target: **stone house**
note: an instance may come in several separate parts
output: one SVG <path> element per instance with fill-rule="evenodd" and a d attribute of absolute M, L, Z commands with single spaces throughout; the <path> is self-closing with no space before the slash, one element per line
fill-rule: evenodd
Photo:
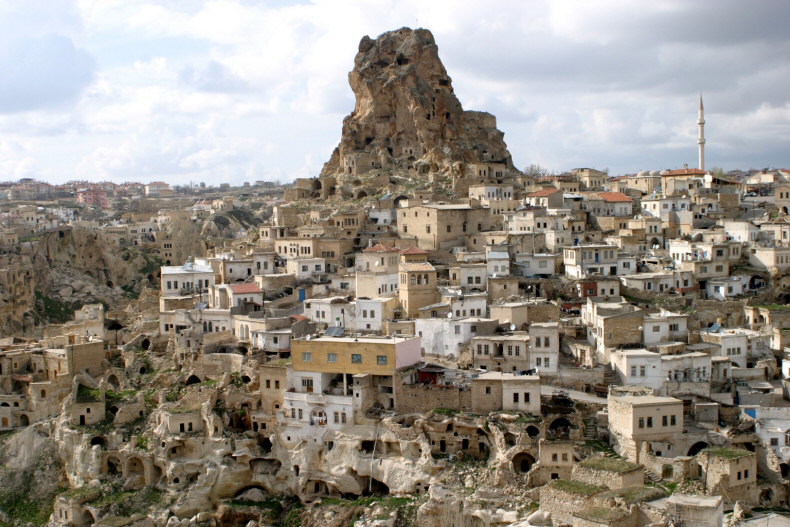
<path fill-rule="evenodd" d="M 509 323 L 514 324 L 519 329 L 526 330 L 528 324 L 545 322 L 560 321 L 560 311 L 559 306 L 544 299 L 534 299 L 528 300 L 493 304 L 489 306 L 490 317 L 494 319 L 498 319 L 501 324 Z"/>
<path fill-rule="evenodd" d="M 529 345 L 530 336 L 522 331 L 512 334 L 501 334 L 485 336 L 476 336 L 471 339 L 471 348 L 473 356 L 473 367 L 490 371 L 511 372 L 530 370 Z"/>
<path fill-rule="evenodd" d="M 728 504 L 733 505 L 736 500 L 752 504 L 758 503 L 757 475 L 757 453 L 732 448 L 718 447 L 711 447 L 701 451 L 696 457 L 700 465 L 705 486 L 711 494 L 720 494 Z"/>
<path fill-rule="evenodd" d="M 423 249 L 433 250 L 448 249 L 454 246 L 464 246 L 465 237 L 470 234 L 487 231 L 490 223 L 489 210 L 467 204 L 446 204 L 442 202 L 402 208 L 397 212 L 398 230 L 401 235 L 416 237 L 417 246 Z"/>
<path fill-rule="evenodd" d="M 683 402 L 679 399 L 649 395 L 621 395 L 610 393 L 608 400 L 608 418 L 610 434 L 610 439 L 614 448 L 619 454 L 638 464 L 642 445 L 646 442 L 662 442 L 673 443 L 683 431 Z"/>
<path fill-rule="evenodd" d="M 472 389 L 472 411 L 478 413 L 487 413 L 499 410 L 528 412 L 533 415 L 540 415 L 540 377 L 536 375 L 516 375 L 511 373 L 493 372 L 486 372 L 476 377 L 471 380 Z"/>
<path fill-rule="evenodd" d="M 498 320 L 490 318 L 469 317 L 465 318 L 419 318 L 414 321 L 414 334 L 421 338 L 421 349 L 423 354 L 453 357 L 457 357 L 469 344 L 473 337 L 480 335 L 493 335 L 498 325 Z"/>
<path fill-rule="evenodd" d="M 530 345 L 529 350 L 529 368 L 546 375 L 552 375 L 557 373 L 559 369 L 559 357 L 560 341 L 559 322 L 538 322 L 530 324 L 528 332 Z"/>
<path fill-rule="evenodd" d="M 575 462 L 574 453 L 574 446 L 573 442 L 567 441 L 548 441 L 544 439 L 540 439 L 538 456 L 539 466 L 536 483 L 538 485 L 544 485 L 552 480 L 563 479 L 570 479 Z"/>
<path fill-rule="evenodd" d="M 404 312 L 408 318 L 417 318 L 420 308 L 434 304 L 438 300 L 437 281 L 437 271 L 427 260 L 427 252 L 414 247 L 402 252 L 399 268 L 399 278 L 398 297 Z"/>
<path fill-rule="evenodd" d="M 602 485 L 614 490 L 634 486 L 640 486 L 644 484 L 644 469 L 641 465 L 620 459 L 602 456 L 588 458 L 577 463 L 573 466 L 571 480 L 578 481 L 595 485 Z"/>

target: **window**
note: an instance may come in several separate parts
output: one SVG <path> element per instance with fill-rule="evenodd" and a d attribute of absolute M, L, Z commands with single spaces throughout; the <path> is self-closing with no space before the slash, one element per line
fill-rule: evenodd
<path fill-rule="evenodd" d="M 271 385 L 271 381 L 268 379 L 266 379 L 266 389 L 270 389 Z"/>
<path fill-rule="evenodd" d="M 645 377 L 646 375 L 646 367 L 645 365 L 641 365 L 640 368 L 640 375 L 641 377 Z"/>
<path fill-rule="evenodd" d="M 344 412 L 342 413 L 341 414 L 341 423 L 344 424 L 346 423 L 347 417 L 345 412 Z"/>
<path fill-rule="evenodd" d="M 333 422 L 336 424 L 340 423 L 339 422 L 339 412 L 337 411 L 336 410 L 333 414 Z"/>
<path fill-rule="evenodd" d="M 770 438 L 770 445 L 773 446 L 778 446 L 778 438 L 773 437 L 775 438 Z"/>
<path fill-rule="evenodd" d="M 431 233 L 431 227 L 430 225 L 426 225 L 426 233 Z"/>
<path fill-rule="evenodd" d="M 279 380 L 275 380 L 275 389 L 279 389 L 280 387 L 280 382 Z"/>
<path fill-rule="evenodd" d="M 303 388 L 305 388 L 307 392 L 312 392 L 313 384 L 313 379 L 311 378 L 302 378 L 301 380 L 301 384 Z"/>
<path fill-rule="evenodd" d="M 662 416 L 662 426 L 666 427 L 667 425 L 668 427 L 668 416 L 664 415 L 666 416 Z"/>
<path fill-rule="evenodd" d="M 542 364 L 542 359 L 541 357 L 537 357 L 536 360 L 536 366 L 540 367 Z"/>
<path fill-rule="evenodd" d="M 550 366 L 550 359 L 549 357 L 545 357 L 544 360 L 544 367 L 549 368 Z"/>
<path fill-rule="evenodd" d="M 637 372 L 637 367 L 634 365 L 632 365 L 631 368 L 631 376 L 636 376 Z"/>
<path fill-rule="evenodd" d="M 676 417 L 677 416 L 674 415 L 670 416 L 670 422 L 671 426 L 675 426 L 676 424 Z"/>
<path fill-rule="evenodd" d="M 652 417 L 647 417 L 647 427 L 649 427 L 649 428 L 653 426 L 653 422 Z"/>
<path fill-rule="evenodd" d="M 451 231 L 451 225 L 448 224 L 446 227 L 446 230 L 449 234 Z"/>
<path fill-rule="evenodd" d="M 660 332 L 660 326 L 656 325 L 655 325 L 653 326 L 652 327 L 652 331 L 655 333 Z"/>
<path fill-rule="evenodd" d="M 485 393 L 487 394 L 491 394 L 491 388 L 490 386 L 486 386 L 485 389 Z"/>
<path fill-rule="evenodd" d="M 644 428 L 644 418 L 641 418 L 640 416 L 638 423 L 639 428 Z"/>
<path fill-rule="evenodd" d="M 387 363 L 387 356 L 385 355 L 378 355 L 377 358 L 377 364 L 380 365 L 386 365 Z"/>
<path fill-rule="evenodd" d="M 460 333 L 460 327 L 459 325 L 455 325 L 454 328 L 454 333 L 457 335 L 461 334 Z"/>
<path fill-rule="evenodd" d="M 489 355 L 489 345 L 487 344 L 485 345 L 484 346 L 484 353 L 485 355 Z"/>
<path fill-rule="evenodd" d="M 519 403 L 519 393 L 513 393 L 513 402 L 515 403 Z"/>
<path fill-rule="evenodd" d="M 677 324 L 670 324 L 669 326 L 669 330 L 672 332 L 676 332 L 679 331 L 679 325 Z"/>
<path fill-rule="evenodd" d="M 300 407 L 300 409 L 298 409 L 298 419 L 303 419 L 303 411 Z"/>
<path fill-rule="evenodd" d="M 358 364 L 362 363 L 362 355 L 360 354 L 352 354 L 351 357 L 351 362 L 354 364 Z"/>
<path fill-rule="evenodd" d="M 305 362 L 311 362 L 312 360 L 312 353 L 310 352 L 303 352 L 302 355 L 302 361 Z"/>
<path fill-rule="evenodd" d="M 744 479 L 747 479 L 749 476 L 749 471 L 750 470 L 746 469 L 744 471 Z"/>
<path fill-rule="evenodd" d="M 327 362 L 330 363 L 336 363 L 337 361 L 337 354 L 335 353 L 327 353 Z"/>

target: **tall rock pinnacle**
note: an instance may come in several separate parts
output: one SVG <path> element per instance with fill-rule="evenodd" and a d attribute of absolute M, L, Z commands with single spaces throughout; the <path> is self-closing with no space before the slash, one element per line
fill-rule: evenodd
<path fill-rule="evenodd" d="M 497 164 L 505 171 L 516 172 L 494 115 L 482 112 L 464 111 L 453 91 L 452 82 L 441 62 L 433 36 L 428 30 L 403 28 L 383 34 L 374 40 L 366 36 L 361 40 L 349 81 L 356 98 L 355 110 L 344 119 L 340 143 L 321 172 L 321 177 L 335 177 L 339 185 L 350 177 L 377 175 L 380 187 L 384 175 L 430 178 L 462 178 L 471 173 L 475 164 Z"/>

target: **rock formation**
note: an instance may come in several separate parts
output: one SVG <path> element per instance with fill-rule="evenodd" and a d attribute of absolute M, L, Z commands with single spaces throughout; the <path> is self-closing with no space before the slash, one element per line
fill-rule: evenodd
<path fill-rule="evenodd" d="M 404 177 L 430 177 L 432 181 L 468 177 L 482 170 L 517 174 L 494 116 L 484 112 L 464 111 L 453 91 L 452 82 L 438 56 L 438 48 L 429 30 L 403 28 L 383 34 L 374 40 L 367 36 L 361 40 L 349 81 L 356 98 L 355 110 L 344 119 L 341 140 L 321 172 L 321 189 L 325 196 L 333 196 L 340 190 L 355 197 L 361 197 L 359 187 L 381 188 Z"/>

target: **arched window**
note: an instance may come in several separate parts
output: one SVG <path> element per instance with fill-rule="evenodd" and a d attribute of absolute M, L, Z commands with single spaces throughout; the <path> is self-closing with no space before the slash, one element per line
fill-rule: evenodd
<path fill-rule="evenodd" d="M 785 443 L 786 445 L 790 445 L 790 429 L 788 429 L 785 433 Z"/>

